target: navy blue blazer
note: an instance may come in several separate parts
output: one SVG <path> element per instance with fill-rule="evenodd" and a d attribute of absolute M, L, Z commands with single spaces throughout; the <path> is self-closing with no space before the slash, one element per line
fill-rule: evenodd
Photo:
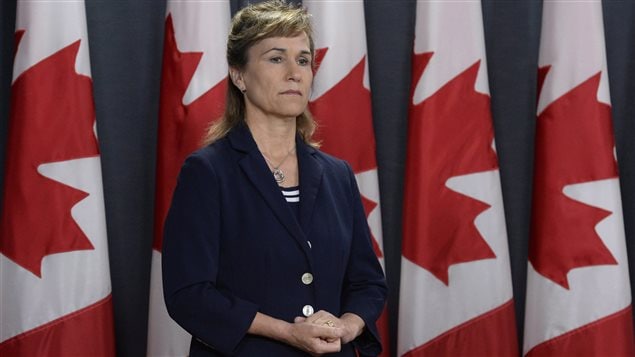
<path fill-rule="evenodd" d="M 375 323 L 384 306 L 387 290 L 383 273 L 371 245 L 369 230 L 354 175 L 347 163 L 319 151 L 296 138 L 300 185 L 300 222 L 282 194 L 247 127 L 240 124 L 224 138 L 191 154 L 182 167 L 166 221 L 162 258 L 164 297 L 170 316 L 193 336 L 190 356 L 307 356 L 304 352 L 280 342 L 246 333 L 257 311 L 290 322 L 310 305 L 314 311 L 325 310 L 337 316 L 347 312 L 355 313 L 363 319 L 366 325 L 364 332 L 352 343 L 345 345 L 337 356 L 355 356 L 354 346 L 363 357 L 380 354 L 381 347 Z M 304 273 L 312 273 L 313 281 L 306 285 L 302 280 Z"/>

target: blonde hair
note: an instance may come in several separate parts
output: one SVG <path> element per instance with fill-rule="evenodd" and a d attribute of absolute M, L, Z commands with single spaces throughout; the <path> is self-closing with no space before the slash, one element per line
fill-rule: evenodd
<path fill-rule="evenodd" d="M 289 4 L 282 0 L 273 0 L 249 5 L 237 12 L 232 20 L 227 43 L 227 51 L 226 56 L 229 67 L 244 69 L 248 61 L 247 51 L 259 41 L 272 37 L 291 37 L 304 33 L 308 37 L 311 54 L 314 58 L 314 43 L 310 16 L 306 9 L 293 4 Z M 203 140 L 203 144 L 207 145 L 226 136 L 237 125 L 244 122 L 245 110 L 245 100 L 242 92 L 236 87 L 228 76 L 228 82 L 224 114 L 219 119 L 212 122 Z M 316 124 L 307 107 L 296 119 L 296 131 L 307 144 L 317 147 L 319 145 L 312 138 L 316 128 Z"/>

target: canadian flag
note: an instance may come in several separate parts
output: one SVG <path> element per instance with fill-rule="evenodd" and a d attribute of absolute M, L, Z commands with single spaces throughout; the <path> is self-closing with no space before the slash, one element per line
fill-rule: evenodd
<path fill-rule="evenodd" d="M 525 322 L 524 354 L 531 356 L 635 356 L 633 337 L 632 311 L 620 192 L 612 127 L 601 1 L 552 1 L 546 0 L 543 4 L 542 28 L 539 59 L 539 88 L 535 150 L 534 183 Z"/>
<path fill-rule="evenodd" d="M 161 257 L 163 227 L 181 166 L 187 156 L 200 147 L 210 121 L 223 115 L 228 71 L 225 56 L 230 17 L 230 6 L 228 1 L 196 2 L 168 1 L 166 14 L 158 136 L 155 201 L 155 235 L 152 254 L 147 356 L 186 356 L 189 352 L 191 336 L 169 317 L 164 302 L 162 288 Z"/>
<path fill-rule="evenodd" d="M 354 171 L 373 240 L 374 248 L 382 266 L 384 265 L 380 201 L 372 115 L 363 2 L 303 1 L 305 5 L 314 18 L 313 24 L 318 68 L 314 80 L 310 109 L 318 124 L 317 138 L 322 142 L 322 149 L 326 152 L 347 161 Z M 388 317 L 385 309 L 377 323 L 383 347 L 382 356 L 388 356 Z"/>
<path fill-rule="evenodd" d="M 417 2 L 410 111 L 409 120 L 403 218 L 403 237 L 400 297 L 398 355 L 413 356 L 512 356 L 518 354 L 507 238 L 490 106 L 481 6 L 480 2 L 453 2 L 425 1 Z"/>
<path fill-rule="evenodd" d="M 115 356 L 111 290 L 100 157 L 96 130 L 84 2 L 17 1 L 17 8 L 13 76 L 2 216 L 0 220 L 0 314 L 2 321 L 0 332 L 0 356 Z"/>

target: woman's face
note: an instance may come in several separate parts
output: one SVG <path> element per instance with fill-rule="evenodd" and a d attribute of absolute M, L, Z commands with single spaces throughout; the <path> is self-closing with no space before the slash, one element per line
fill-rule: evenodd
<path fill-rule="evenodd" d="M 311 56 L 308 37 L 304 33 L 295 37 L 276 37 L 264 39 L 251 47 L 248 51 L 248 61 L 243 71 L 237 74 L 238 80 L 234 82 L 242 89 L 246 89 L 245 100 L 247 116 L 252 115 L 259 115 L 287 119 L 294 119 L 304 111 L 308 102 L 313 77 Z"/>

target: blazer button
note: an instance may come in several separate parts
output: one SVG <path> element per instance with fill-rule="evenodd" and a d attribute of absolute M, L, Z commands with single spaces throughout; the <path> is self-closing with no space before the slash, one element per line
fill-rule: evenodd
<path fill-rule="evenodd" d="M 313 276 L 312 274 L 307 272 L 308 273 L 304 273 L 301 278 L 302 282 L 306 285 L 310 285 L 313 281 Z"/>
<path fill-rule="evenodd" d="M 307 317 L 311 316 L 314 312 L 314 308 L 310 305 L 306 305 L 302 308 L 302 312 L 305 317 Z"/>

